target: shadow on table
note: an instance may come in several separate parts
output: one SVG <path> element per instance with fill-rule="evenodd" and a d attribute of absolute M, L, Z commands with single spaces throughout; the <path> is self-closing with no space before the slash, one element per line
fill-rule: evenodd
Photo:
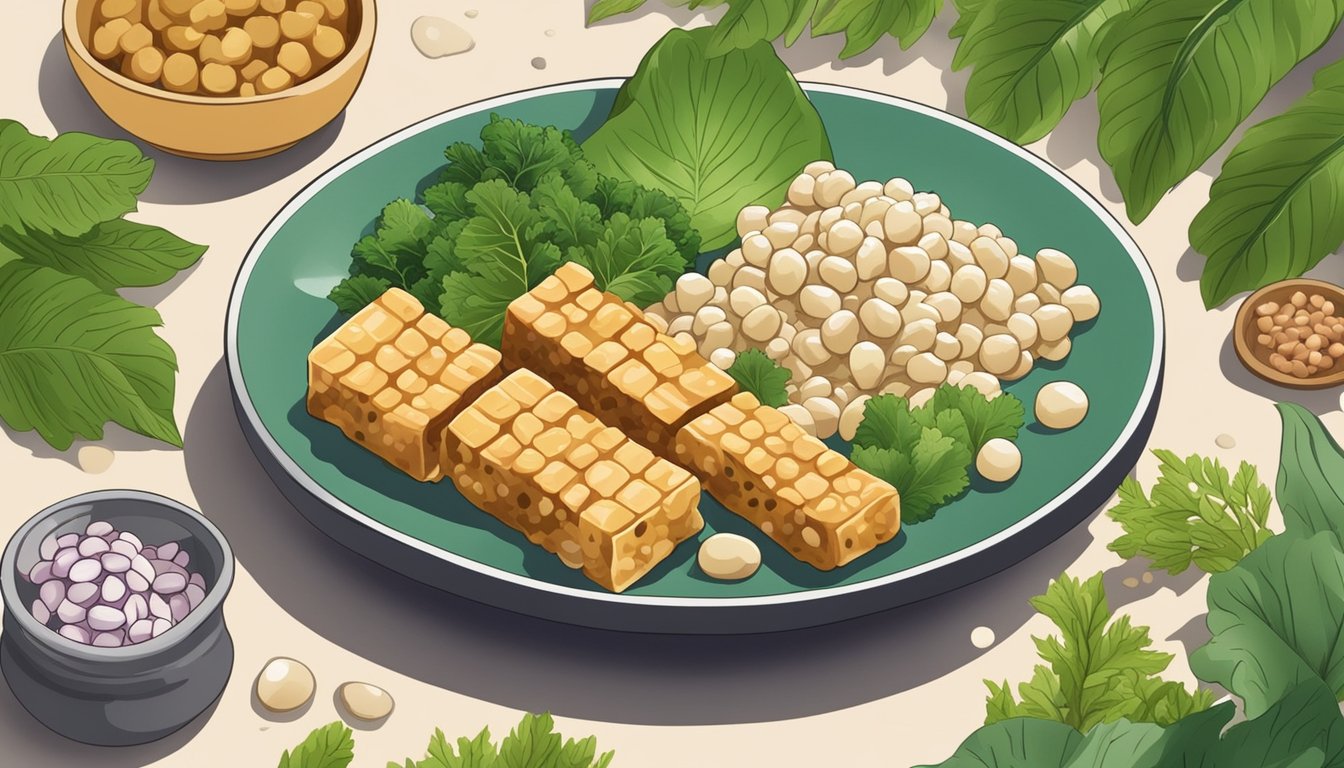
<path fill-rule="evenodd" d="M 422 585 L 371 562 L 320 534 L 287 503 L 252 455 L 233 412 L 225 367 L 220 363 L 208 377 L 186 423 L 186 467 L 199 508 L 227 534 L 240 563 L 284 610 L 319 634 L 355 654 L 432 685 L 516 709 L 613 722 L 676 725 L 774 721 L 833 711 L 909 690 L 963 666 L 981 654 L 968 640 L 972 629 L 983 624 L 1006 638 L 1033 614 L 1028 602 L 1084 550 L 1092 538 L 1082 524 L 1053 544 L 988 581 L 898 610 L 828 626 L 768 635 L 707 637 L 642 635 L 596 630 L 543 621 L 489 607 Z"/>
<path fill-rule="evenodd" d="M 100 747 L 69 740 L 49 730 L 28 714 L 7 685 L 0 683 L 0 747 L 3 751 L 0 766 L 97 766 L 101 768 L 137 768 L 155 763 L 176 752 L 195 736 L 213 715 L 218 701 L 180 730 L 156 742 L 143 745 L 124 747 Z"/>
<path fill-rule="evenodd" d="M 76 76 L 67 56 L 62 35 L 57 33 L 44 53 L 39 72 L 39 96 L 43 109 L 58 132 L 81 131 L 104 137 L 134 141 L 156 164 L 153 179 L 141 198 L 144 202 L 173 205 L 187 205 L 221 201 L 248 194 L 289 176 L 310 163 L 330 147 L 340 133 L 345 113 L 341 112 L 333 121 L 290 149 L 269 157 L 246 161 L 225 162 L 190 159 L 159 150 L 132 136 L 109 119 L 91 99 Z"/>

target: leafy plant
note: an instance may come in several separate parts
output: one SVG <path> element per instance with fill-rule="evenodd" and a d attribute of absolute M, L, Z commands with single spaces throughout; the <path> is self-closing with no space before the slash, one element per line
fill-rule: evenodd
<path fill-rule="evenodd" d="M 1219 461 L 1193 455 L 1182 460 L 1170 451 L 1153 450 L 1160 463 L 1160 476 L 1148 497 L 1137 480 L 1126 476 L 1119 489 L 1119 503 L 1107 512 L 1126 532 L 1108 547 L 1127 559 L 1141 554 L 1151 560 L 1153 567 L 1178 575 L 1192 565 L 1210 574 L 1232 569 L 1244 556 L 1268 540 L 1273 533 L 1266 527 L 1271 499 L 1269 489 L 1260 482 L 1255 468 L 1243 461 L 1232 478 Z"/>
<path fill-rule="evenodd" d="M 583 143 L 584 153 L 600 172 L 664 192 L 676 198 L 688 212 L 706 251 L 721 247 L 736 239 L 735 217 L 744 206 L 765 201 L 777 205 L 791 182 L 808 162 L 833 158 L 821 119 L 785 65 L 766 42 L 714 56 L 707 52 L 714 29 L 689 30 L 672 29 L 647 53 L 634 75 L 621 87 L 607 121 Z"/>
<path fill-rule="evenodd" d="M 730 50 L 749 48 L 761 41 L 781 40 L 787 46 L 793 45 L 810 25 L 812 38 L 844 32 L 845 44 L 840 54 L 841 59 L 853 57 L 869 49 L 886 35 L 897 38 L 902 48 L 909 48 L 926 32 L 941 6 L 941 0 L 669 0 L 668 4 L 695 8 L 719 6 L 727 2 L 728 8 L 710 36 L 707 51 L 710 56 L 718 56 Z M 648 0 L 598 0 L 589 11 L 588 23 L 592 24 L 610 17 L 640 9 Z"/>
<path fill-rule="evenodd" d="M 351 729 L 338 722 L 334 722 L 314 730 L 297 746 L 291 751 L 287 750 L 281 756 L 278 768 L 346 768 L 353 760 L 354 742 Z"/>
<path fill-rule="evenodd" d="M 1057 615 L 1072 616 L 1073 633 L 1099 638 L 1085 643 L 1036 640 L 1042 655 L 1063 658 L 1066 675 L 1040 666 L 1019 703 L 992 682 L 987 725 L 973 733 L 941 768 L 1085 768 L 1161 768 L 1178 765 L 1224 768 L 1344 765 L 1344 720 L 1338 702 L 1344 695 L 1344 496 L 1344 452 L 1314 415 L 1294 404 L 1279 404 L 1283 435 L 1277 490 L 1285 523 L 1285 532 L 1268 538 L 1231 568 L 1213 575 L 1208 588 L 1210 641 L 1192 654 L 1190 667 L 1201 680 L 1218 683 L 1241 699 L 1248 719 L 1220 734 L 1235 710 L 1230 701 L 1208 709 L 1208 695 L 1159 681 L 1133 686 L 1136 675 L 1155 666 L 1145 633 L 1129 627 L 1118 637 L 1097 636 L 1100 576 L 1090 580 L 1091 590 L 1064 579 L 1051 586 L 1060 599 L 1036 606 L 1063 627 Z M 1163 461 L 1174 472 L 1197 472 L 1205 478 L 1217 465 L 1204 461 L 1180 462 L 1168 454 Z M 1107 724 L 1115 704 L 1155 714 L 1154 723 L 1142 726 L 1130 712 Z M 1141 690 L 1168 687 L 1166 695 L 1149 696 Z M 1083 692 L 1070 699 L 1081 679 Z"/>
<path fill-rule="evenodd" d="M 1097 89 L 1100 117 L 1099 150 L 1112 169 L 1132 222 L 1142 222 L 1169 191 L 1207 162 L 1285 75 L 1318 50 L 1338 29 L 1344 10 L 1341 0 L 952 0 L 956 17 L 948 34 L 960 40 L 952 67 L 969 70 L 964 107 L 971 120 L 1020 144 L 1039 140 L 1057 125 L 1074 103 Z M 1191 225 L 1189 238 L 1196 251 L 1208 257 L 1200 287 L 1207 307 L 1217 307 L 1237 293 L 1303 274 L 1344 243 L 1344 222 L 1329 213 L 1344 190 L 1344 61 L 1318 71 L 1313 90 L 1285 113 L 1251 127 L 1224 164 L 1207 205 Z M 903 47 L 918 39 L 941 4 L 919 0 L 732 0 L 720 20 L 705 32 L 709 56 L 775 39 L 789 46 L 810 26 L 813 36 L 846 32 L 845 59 L 872 45 L 886 33 L 900 37 Z M 638 9 L 645 0 L 602 0 L 593 6 L 589 22 Z M 721 4 L 691 0 L 689 7 Z"/>
<path fill-rule="evenodd" d="M 429 308 L 484 343 L 499 345 L 506 306 L 570 259 L 592 270 L 599 288 L 645 306 L 661 299 L 700 252 L 700 238 L 680 204 L 666 194 L 598 173 L 566 131 L 493 116 L 481 132 L 481 146 L 459 141 L 444 150 L 447 161 L 436 183 L 424 190 L 420 203 L 400 198 L 385 206 L 372 232 L 354 244 L 351 274 L 328 295 L 342 312 L 353 313 L 393 286 L 408 290 Z"/>
<path fill-rule="evenodd" d="M 1317 72 L 1312 90 L 1282 115 L 1250 128 L 1229 156 L 1211 189 L 1209 203 L 1198 213 L 1190 227 L 1190 243 L 1208 258 L 1201 280 L 1201 292 L 1207 307 L 1216 307 L 1240 291 L 1253 290 L 1281 279 L 1300 276 L 1344 243 L 1344 218 L 1318 213 L 1331 209 L 1344 194 L 1344 60 Z"/>
<path fill-rule="evenodd" d="M 991 438 L 1015 440 L 1023 421 L 1024 411 L 1020 401 L 1006 393 L 990 401 L 975 388 L 944 385 L 935 391 L 934 397 L 922 407 L 912 409 L 908 400 L 890 393 L 867 400 L 863 418 L 855 433 L 851 459 L 857 466 L 892 484 L 901 493 L 901 515 L 903 524 L 914 524 L 932 518 L 943 504 L 966 489 L 969 484 L 969 468 L 980 448 Z"/>
<path fill-rule="evenodd" d="M 581 740 L 566 739 L 554 731 L 554 722 L 550 715 L 544 713 L 539 715 L 527 714 L 498 745 L 493 741 L 487 727 L 473 738 L 460 737 L 454 742 L 450 741 L 441 729 L 436 729 L 429 742 L 423 759 L 406 758 L 403 762 L 388 762 L 388 768 L 609 768 L 615 752 L 597 753 L 596 739 L 590 736 Z M 282 755 L 278 768 L 345 768 L 352 762 L 354 745 L 351 729 L 337 721 L 310 732 L 300 745 Z"/>
<path fill-rule="evenodd" d="M 1051 583 L 1044 594 L 1031 600 L 1031 605 L 1057 625 L 1061 635 L 1036 640 L 1038 652 L 1047 665 L 1036 665 L 1032 679 L 1017 686 L 1020 699 L 1014 697 L 1007 681 L 1000 685 L 988 680 L 987 724 L 1023 717 L 1061 722 L 1085 734 L 1100 724 L 1121 720 L 1168 725 L 1212 705 L 1212 696 L 1206 691 L 1189 692 L 1183 685 L 1156 677 L 1171 663 L 1172 655 L 1151 650 L 1147 627 L 1132 627 L 1127 616 L 1112 617 L 1100 573 L 1084 582 L 1064 575 Z"/>
<path fill-rule="evenodd" d="M 1236 712 L 1231 701 L 1192 714 L 1167 727 L 1123 719 L 1094 727 L 1085 735 L 1071 726 L 1046 719 L 1016 718 L 991 723 L 974 732 L 947 761 L 923 768 L 1169 768 L 1173 766 L 1203 766 L 1210 768 L 1337 766 L 1344 755 L 1344 720 L 1334 699 L 1318 680 L 1297 687 L 1259 718 L 1237 724 L 1221 734 Z"/>
<path fill-rule="evenodd" d="M 737 383 L 742 390 L 752 393 L 761 404 L 778 407 L 788 404 L 788 397 L 786 388 L 791 375 L 789 370 L 780 366 L 760 350 L 746 350 L 736 356 L 734 363 L 726 371 Z"/>
<path fill-rule="evenodd" d="M 76 437 L 99 440 L 108 421 L 179 447 L 182 440 L 173 415 L 176 363 L 174 351 L 153 332 L 162 323 L 157 311 L 131 303 L 115 293 L 119 288 L 159 285 L 196 262 L 206 250 L 162 229 L 119 218 L 136 208 L 136 198 L 148 184 L 154 165 L 133 144 L 76 133 L 64 134 L 52 140 L 34 136 L 15 121 L 0 120 L 0 419 L 17 431 L 35 430 L 50 445 L 64 451 Z"/>

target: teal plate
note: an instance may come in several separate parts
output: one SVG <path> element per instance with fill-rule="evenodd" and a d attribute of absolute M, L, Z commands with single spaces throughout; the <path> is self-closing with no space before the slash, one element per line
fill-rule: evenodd
<path fill-rule="evenodd" d="M 340 322 L 324 295 L 348 269 L 350 248 L 389 199 L 412 196 L 437 174 L 446 144 L 474 140 L 492 113 L 571 129 L 581 141 L 606 118 L 620 79 L 566 84 L 504 96 L 448 112 L 402 130 L 347 159 L 306 187 L 267 226 L 246 257 L 234 287 L 226 329 L 227 362 L 239 419 L 261 463 L 299 510 L 324 532 L 379 563 L 461 595 L 507 609 L 571 623 L 638 631 L 708 633 L 769 631 L 826 623 L 903 604 L 973 582 L 1026 557 L 1078 523 L 1103 503 L 1137 459 L 1152 425 L 1162 374 L 1163 322 L 1155 279 L 1135 244 L 1097 202 L 1057 169 L 997 136 L 937 110 L 888 96 L 832 85 L 805 85 L 827 127 L 839 165 L 861 179 L 908 178 L 917 189 L 937 191 L 959 218 L 997 224 L 1028 253 L 1049 245 L 1073 255 L 1083 281 L 1100 294 L 1103 312 L 1076 336 L 1072 354 L 1062 364 L 1042 366 L 1008 388 L 1029 407 L 1042 384 L 1065 378 L 1089 393 L 1092 409 L 1080 427 L 1055 434 L 1030 420 L 1018 441 L 1025 462 L 1017 480 L 997 489 L 978 483 L 930 521 L 905 528 L 897 539 L 843 568 L 824 573 L 799 562 L 706 495 L 702 504 L 707 536 L 716 531 L 736 532 L 760 542 L 764 562 L 757 575 L 735 584 L 712 581 L 695 564 L 696 543 L 687 543 L 625 594 L 610 594 L 463 499 L 449 483 L 418 484 L 305 412 L 306 353 Z"/>

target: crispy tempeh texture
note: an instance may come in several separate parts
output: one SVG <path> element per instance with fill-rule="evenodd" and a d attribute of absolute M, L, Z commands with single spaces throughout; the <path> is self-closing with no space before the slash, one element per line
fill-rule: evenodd
<path fill-rule="evenodd" d="M 698 508 L 701 486 L 692 475 L 627 438 L 619 429 L 607 426 L 534 373 L 524 368 L 509 375 L 450 422 L 442 447 L 445 472 L 469 501 L 517 530 L 610 591 L 621 592 L 647 574 L 681 542 L 694 536 L 704 526 Z"/>
<path fill-rule="evenodd" d="M 897 534 L 900 521 L 898 492 L 891 485 L 865 472 L 790 421 L 788 417 L 772 407 L 761 405 L 751 393 L 742 393 L 691 422 L 678 433 L 675 443 L 677 459 L 705 480 L 707 490 L 729 510 L 749 520 L 797 558 L 825 571 L 856 559 Z"/>
<path fill-rule="evenodd" d="M 671 446 L 677 430 L 694 417 L 729 399 L 738 387 L 731 378 L 700 356 L 693 346 L 660 333 L 645 321 L 641 310 L 595 288 L 592 274 L 579 264 L 567 263 L 527 294 L 513 301 L 507 310 L 501 347 L 506 370 L 531 369 L 577 400 L 582 407 L 660 455 L 671 459 Z"/>
<path fill-rule="evenodd" d="M 337 425 L 346 435 L 421 482 L 441 479 L 439 440 L 448 421 L 502 377 L 498 351 L 472 341 L 466 333 L 425 312 L 421 304 L 409 294 L 395 287 L 352 317 L 310 353 L 307 407 L 311 415 Z"/>

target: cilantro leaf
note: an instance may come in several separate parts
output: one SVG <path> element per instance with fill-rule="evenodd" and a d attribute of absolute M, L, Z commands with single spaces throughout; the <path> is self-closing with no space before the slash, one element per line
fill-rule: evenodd
<path fill-rule="evenodd" d="M 499 753 L 499 768 L 602 768 L 610 763 L 612 753 L 603 754 L 595 763 L 596 743 L 592 736 L 577 742 L 571 739 L 563 741 L 560 734 L 554 732 L 554 721 L 548 713 L 537 715 L 526 715 L 516 728 L 501 742 Z"/>
<path fill-rule="evenodd" d="M 329 725 L 313 730 L 305 740 L 291 751 L 285 751 L 280 759 L 278 768 L 346 768 L 352 762 L 354 743 L 351 729 L 338 722 L 334 722 Z"/>
<path fill-rule="evenodd" d="M 339 311 L 348 314 L 356 313 L 385 293 L 392 286 L 389 280 L 368 275 L 355 275 L 342 280 L 330 293 L 328 297 L 337 307 Z"/>
<path fill-rule="evenodd" d="M 908 400 L 893 394 L 883 394 L 868 400 L 865 405 L 864 415 L 852 441 L 855 446 L 894 449 L 904 453 L 909 453 L 921 436 L 921 423 L 912 415 Z"/>
<path fill-rule="evenodd" d="M 937 412 L 954 409 L 962 414 L 966 422 L 972 453 L 976 452 L 991 439 L 999 438 L 1015 441 L 1024 422 L 1024 407 L 1020 400 L 1011 394 L 1004 393 L 991 400 L 974 387 L 960 387 L 953 385 L 943 385 L 936 390 L 933 398 L 926 407 L 930 407 Z"/>
<path fill-rule="evenodd" d="M 987 724 L 1013 717 L 1026 716 L 1063 722 L 1085 733 L 1100 724 L 1124 718 L 1168 724 L 1177 717 L 1207 708 L 1212 700 L 1205 692 L 1180 695 L 1166 682 L 1154 677 L 1168 666 L 1173 656 L 1152 650 L 1147 628 L 1131 626 L 1128 616 L 1112 617 L 1106 597 L 1101 573 L 1084 582 L 1064 574 L 1050 584 L 1045 593 L 1031 600 L 1033 606 L 1057 625 L 1061 635 L 1034 639 L 1045 666 L 1037 666 L 1032 680 L 1017 686 L 1020 699 L 1014 699 L 1007 682 L 1001 685 L 988 681 Z"/>
<path fill-rule="evenodd" d="M 602 238 L 604 233 L 604 218 L 597 205 L 580 199 L 558 173 L 551 173 L 538 183 L 532 195 L 544 217 L 551 226 L 550 232 L 552 241 L 562 249 L 594 247 Z"/>
<path fill-rule="evenodd" d="M 479 183 L 465 195 L 476 213 L 462 228 L 455 244 L 454 253 L 464 270 L 444 277 L 441 304 L 446 321 L 470 333 L 475 340 L 498 347 L 501 337 L 505 310 L 511 301 L 529 290 L 554 271 L 562 261 L 560 249 L 554 244 L 540 239 L 546 229 L 541 215 L 530 204 L 530 197 L 500 180 Z"/>
<path fill-rule="evenodd" d="M 757 348 L 739 353 L 727 372 L 737 383 L 741 389 L 754 395 L 762 404 L 774 407 L 780 407 L 788 403 L 786 388 L 792 374 Z"/>
<path fill-rule="evenodd" d="M 434 216 L 434 227 L 439 230 L 453 221 L 470 217 L 473 213 L 470 205 L 465 196 L 471 187 L 456 181 L 444 181 L 429 187 L 423 193 L 425 205 Z"/>
<path fill-rule="evenodd" d="M 592 165 L 585 160 L 580 149 L 567 132 L 551 126 L 540 126 L 492 115 L 491 120 L 481 131 L 482 153 L 489 169 L 481 176 L 482 180 L 502 179 L 519 191 L 531 192 L 542 178 L 553 172 L 560 172 L 567 185 L 582 199 L 593 193 L 597 182 L 597 174 Z"/>
<path fill-rule="evenodd" d="M 625 213 L 617 213 L 607 223 L 607 230 L 590 249 L 571 249 L 570 258 L 588 268 L 593 274 L 598 288 L 643 307 L 659 301 L 672 289 L 674 279 L 684 272 L 685 265 L 666 235 L 661 221 L 652 217 L 633 222 Z"/>
<path fill-rule="evenodd" d="M 449 742 L 441 729 L 436 729 L 426 750 L 427 758 L 414 764 L 409 759 L 406 763 L 414 768 L 491 768 L 497 764 L 498 752 L 492 740 L 488 728 L 484 728 L 474 739 L 458 737 L 455 750 L 453 743 Z"/>
<path fill-rule="evenodd" d="M 354 247 L 353 252 L 355 259 L 351 274 L 364 274 L 388 280 L 395 287 L 406 288 L 425 275 L 423 256 L 426 239 L 432 228 L 431 218 L 422 208 L 409 200 L 398 199 L 384 207 L 373 233 L 362 238 Z"/>
<path fill-rule="evenodd" d="M 635 192 L 626 211 L 632 219 L 656 218 L 662 220 L 667 237 L 672 241 L 688 267 L 693 266 L 700 251 L 701 237 L 698 231 L 692 226 L 691 217 L 684 207 L 674 198 L 659 190 L 642 187 L 628 182 Z M 616 212 L 614 211 L 607 216 L 611 218 Z"/>
<path fill-rule="evenodd" d="M 856 465 L 897 488 L 900 493 L 902 523 L 914 524 L 931 518 L 941 504 L 966 488 L 969 483 L 967 467 L 971 459 L 970 452 L 965 445 L 933 428 L 924 427 L 917 442 L 908 454 L 894 449 L 869 447 L 856 448 L 850 458 Z"/>
<path fill-rule="evenodd" d="M 1151 559 L 1153 566 L 1175 574 L 1183 572 L 1192 564 L 1208 573 L 1227 571 L 1273 535 L 1267 526 L 1271 495 L 1252 466 L 1243 461 L 1233 478 L 1219 461 L 1192 455 L 1183 460 L 1168 450 L 1154 450 L 1160 462 L 1160 474 L 1149 498 L 1135 479 L 1126 477 L 1119 489 L 1119 501 L 1108 513 L 1126 532 L 1108 547 L 1127 559 L 1141 554 Z"/>

